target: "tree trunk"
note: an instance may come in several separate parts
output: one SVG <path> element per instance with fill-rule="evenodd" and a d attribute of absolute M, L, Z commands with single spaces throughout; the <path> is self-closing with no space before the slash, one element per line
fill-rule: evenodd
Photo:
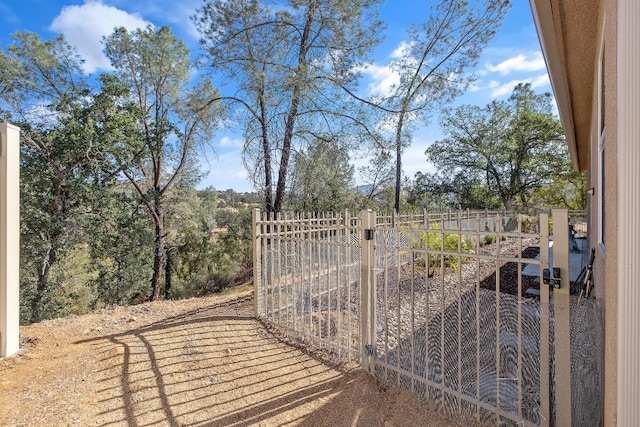
<path fill-rule="evenodd" d="M 404 113 L 400 113 L 399 119 L 396 131 L 396 168 L 395 185 L 394 208 L 395 212 L 399 214 L 400 208 L 401 177 L 402 171 L 402 132 L 404 116 Z"/>
<path fill-rule="evenodd" d="M 274 208 L 274 212 L 281 212 L 285 190 L 287 172 L 290 158 L 294 127 L 297 118 L 303 82 L 299 81 L 306 71 L 306 55 L 309 49 L 309 39 L 313 21 L 313 16 L 316 5 L 312 3 L 307 10 L 307 16 L 304 29 L 300 41 L 300 47 L 298 55 L 298 68 L 296 74 L 297 81 L 296 81 L 291 98 L 291 102 L 287 116 L 285 127 L 285 134 L 283 140 L 282 152 L 275 197 Z"/>
<path fill-rule="evenodd" d="M 510 196 L 504 200 L 505 210 L 507 211 L 511 211 L 512 207 L 512 196 Z"/>
<path fill-rule="evenodd" d="M 41 321 L 44 304 L 45 295 L 48 288 L 51 265 L 56 261 L 56 250 L 53 245 L 49 245 L 42 257 L 41 263 L 41 267 L 38 273 L 38 279 L 36 289 L 36 294 L 31 304 L 31 309 L 30 322 L 35 323 Z"/>
<path fill-rule="evenodd" d="M 159 199 L 156 200 L 155 217 L 155 244 L 154 259 L 153 274 L 151 282 L 152 288 L 152 292 L 149 300 L 154 301 L 158 300 L 160 296 L 161 283 L 163 262 L 165 250 L 164 216 Z"/>
<path fill-rule="evenodd" d="M 167 248 L 166 252 L 165 275 L 165 283 L 164 296 L 165 300 L 169 300 L 171 297 L 172 279 L 173 261 L 172 252 L 172 248 Z"/>
<path fill-rule="evenodd" d="M 273 207 L 273 210 L 277 213 L 281 212 L 284 197 L 287 173 L 291 152 L 291 148 L 295 123 L 297 116 L 301 90 L 299 84 L 297 84 L 294 89 L 290 107 L 286 123 L 280 165 L 276 190 L 276 195 Z"/>
<path fill-rule="evenodd" d="M 261 123 L 264 162 L 265 174 L 265 208 L 267 213 L 269 214 L 273 212 L 272 187 L 272 177 L 270 144 L 267 123 L 266 107 L 264 97 L 264 87 L 261 87 L 259 98 L 260 111 L 261 115 L 260 119 Z"/>
<path fill-rule="evenodd" d="M 63 229 L 62 225 L 67 219 L 65 214 L 64 203 L 62 196 L 62 187 L 63 177 L 59 176 L 53 186 L 53 197 L 51 203 L 51 211 L 56 221 L 52 229 L 49 230 L 48 244 L 42 257 L 41 262 L 41 266 L 38 272 L 38 279 L 36 287 L 36 294 L 31 306 L 31 312 L 30 321 L 33 323 L 41 321 L 44 307 L 46 293 L 48 292 L 51 267 L 57 262 L 57 252 L 62 241 Z"/>
<path fill-rule="evenodd" d="M 401 161 L 401 146 L 399 143 L 396 148 L 396 170 L 395 185 L 394 208 L 395 212 L 399 214 L 400 208 L 400 203 L 401 181 L 401 174 L 402 168 Z"/>

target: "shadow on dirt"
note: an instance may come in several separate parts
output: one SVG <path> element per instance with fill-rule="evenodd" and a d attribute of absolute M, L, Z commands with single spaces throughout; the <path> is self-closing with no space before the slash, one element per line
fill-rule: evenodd
<path fill-rule="evenodd" d="M 251 316 L 252 302 L 250 298 L 239 298 L 224 304 L 218 304 L 179 315 L 137 329 L 76 342 L 94 345 L 101 369 L 96 374 L 101 385 L 97 394 L 99 411 L 96 415 L 97 425 L 117 425 L 141 426 L 159 423 L 174 426 L 200 425 L 204 426 L 295 425 L 376 425 L 382 410 L 391 418 L 396 411 L 400 420 L 409 406 L 413 412 L 422 412 L 423 408 L 417 400 L 398 391 L 389 394 L 372 379 L 360 372 L 345 373 L 321 363 L 311 356 L 283 343 L 268 333 L 262 325 Z M 447 425 L 440 417 L 429 415 L 425 409 L 417 425 L 425 425 L 424 417 L 432 416 L 438 426 Z"/>

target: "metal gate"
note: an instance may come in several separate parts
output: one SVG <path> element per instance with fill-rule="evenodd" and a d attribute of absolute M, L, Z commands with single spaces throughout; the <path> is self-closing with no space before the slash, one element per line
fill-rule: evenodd
<path fill-rule="evenodd" d="M 548 213 L 530 215 L 488 211 L 386 216 L 363 210 L 356 218 L 345 211 L 339 214 L 266 216 L 255 210 L 253 219 L 256 315 L 296 339 L 322 347 L 328 355 L 340 361 L 357 361 L 367 372 L 388 383 L 412 391 L 440 413 L 457 422 L 493 425 L 572 425 L 570 333 L 569 219 L 567 210 L 553 210 L 551 222 Z M 549 253 L 553 255 L 553 268 L 549 268 Z M 550 240 L 549 224 L 555 232 Z"/>

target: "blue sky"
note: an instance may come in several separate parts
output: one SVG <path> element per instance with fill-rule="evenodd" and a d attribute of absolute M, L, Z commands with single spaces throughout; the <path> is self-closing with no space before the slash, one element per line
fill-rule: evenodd
<path fill-rule="evenodd" d="M 85 61 L 85 71 L 89 73 L 108 71 L 111 66 L 103 54 L 100 40 L 118 25 L 132 29 L 150 24 L 171 26 L 174 33 L 186 43 L 195 55 L 198 47 L 198 34 L 189 18 L 201 4 L 202 0 L 103 0 L 99 1 L 49 0 L 0 0 L 0 45 L 5 46 L 11 41 L 10 35 L 16 31 L 34 31 L 44 39 L 49 39 L 60 33 L 64 33 L 69 43 L 75 46 Z M 503 26 L 489 47 L 484 51 L 475 73 L 478 77 L 476 84 L 455 103 L 484 105 L 493 100 L 507 98 L 518 82 L 530 82 L 537 93 L 551 90 L 527 0 L 514 0 Z M 406 30 L 412 22 L 426 21 L 432 0 L 388 0 L 380 7 L 381 17 L 388 25 L 385 41 L 375 51 L 375 63 L 364 72 L 363 86 L 368 91 L 382 93 L 395 77 L 387 66 L 393 53 L 406 39 Z M 212 143 L 217 155 L 203 158 L 203 168 L 210 171 L 200 186 L 212 186 L 221 191 L 231 187 L 237 191 L 253 191 L 241 160 L 242 140 L 233 131 L 221 129 Z M 414 133 L 413 142 L 404 155 L 403 174 L 412 178 L 417 171 L 431 171 L 431 166 L 427 164 L 424 151 L 430 143 L 442 137 L 435 117 L 431 122 Z M 367 161 L 360 159 L 357 165 Z"/>

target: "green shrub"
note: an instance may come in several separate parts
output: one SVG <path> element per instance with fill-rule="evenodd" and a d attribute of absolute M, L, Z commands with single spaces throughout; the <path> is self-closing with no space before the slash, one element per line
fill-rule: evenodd
<path fill-rule="evenodd" d="M 521 220 L 521 231 L 525 233 L 532 233 L 536 231 L 537 221 L 533 218 L 529 216 L 523 216 Z"/>
<path fill-rule="evenodd" d="M 496 236 L 494 235 L 485 235 L 483 241 L 485 245 L 492 244 L 496 242 Z"/>
<path fill-rule="evenodd" d="M 441 266 L 441 261 L 444 260 L 444 265 L 457 269 L 460 262 L 465 262 L 469 258 L 456 255 L 433 253 L 430 251 L 439 252 L 450 252 L 471 253 L 473 249 L 473 244 L 470 238 L 460 233 L 431 231 L 422 231 L 419 239 L 415 242 L 415 247 L 421 249 L 428 249 L 427 257 L 429 266 L 435 268 Z M 435 222 L 430 229 L 435 230 L 439 230 L 440 226 Z"/>

